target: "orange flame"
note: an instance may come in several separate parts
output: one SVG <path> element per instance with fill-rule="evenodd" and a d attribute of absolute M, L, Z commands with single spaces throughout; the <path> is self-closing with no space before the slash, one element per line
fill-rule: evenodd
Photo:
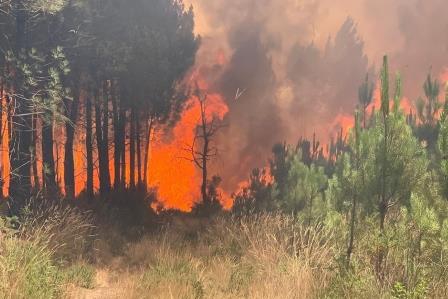
<path fill-rule="evenodd" d="M 201 176 L 199 170 L 192 161 L 191 147 L 195 138 L 197 128 L 201 121 L 201 113 L 199 100 L 196 96 L 192 96 L 188 101 L 180 120 L 173 129 L 170 140 L 164 140 L 161 135 L 156 137 L 151 149 L 151 161 L 148 169 L 149 177 L 148 185 L 157 187 L 158 201 L 153 207 L 160 205 L 165 209 L 177 209 L 186 212 L 191 211 L 193 207 L 200 199 Z M 229 110 L 223 99 L 219 94 L 212 93 L 207 95 L 206 102 L 206 119 L 208 123 L 214 118 L 222 120 Z M 191 83 L 197 84 L 201 90 L 207 90 L 208 83 L 196 72 L 192 76 Z M 223 206 L 228 208 L 231 207 L 231 199 L 220 189 L 223 199 Z"/>
<path fill-rule="evenodd" d="M 0 116 L 0 120 L 2 123 L 1 142 L 2 140 L 1 147 L 1 159 L 2 165 L 0 166 L 3 183 L 3 190 L 0 190 L 4 196 L 8 196 L 9 192 L 10 165 L 9 152 L 9 135 L 10 135 L 7 116 L 7 105 L 3 103 L 5 103 L 5 99 L 2 99 L 1 103 L 2 107 L 2 112 Z"/>

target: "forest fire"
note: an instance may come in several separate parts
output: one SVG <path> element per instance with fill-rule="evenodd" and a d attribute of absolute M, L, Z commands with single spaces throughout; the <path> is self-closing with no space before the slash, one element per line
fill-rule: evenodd
<path fill-rule="evenodd" d="M 114 0 L 0 0 L 0 298 L 9 298 L 265 298 L 448 298 L 448 81 L 446 0 Z"/>
<path fill-rule="evenodd" d="M 345 114 L 339 114 L 336 118 L 331 127 L 338 129 L 337 135 L 338 133 L 339 135 L 341 128 L 343 137 L 346 137 L 354 126 L 355 120 L 353 115 Z M 381 83 L 377 82 L 376 87 L 373 94 L 372 102 L 366 107 L 365 111 L 368 119 L 370 113 L 376 110 L 377 112 L 381 106 L 381 93 L 380 84 Z M 400 108 L 403 112 L 406 115 L 411 113 L 415 113 L 415 108 L 412 102 L 406 97 L 402 97 L 400 101 Z M 393 101 L 390 101 L 391 109 L 393 105 Z M 333 138 L 335 133 L 333 131 Z"/>
<path fill-rule="evenodd" d="M 228 108 L 221 95 L 215 93 L 207 94 L 208 85 L 204 78 L 201 78 L 198 72 L 194 72 L 188 79 L 189 85 L 195 88 L 195 84 L 200 92 L 204 92 L 203 98 L 199 95 L 192 95 L 186 104 L 185 109 L 182 113 L 180 120 L 172 130 L 170 137 L 163 136 L 163 128 L 158 131 L 152 146 L 150 155 L 151 157 L 149 165 L 149 185 L 156 187 L 158 201 L 153 204 L 153 208 L 175 209 L 187 212 L 191 211 L 193 207 L 200 199 L 201 174 L 198 168 L 193 161 L 193 152 L 198 150 L 195 145 L 195 141 L 198 127 L 202 121 L 200 105 L 200 101 L 204 101 L 206 106 L 206 122 L 210 122 L 214 119 L 223 120 L 228 111 Z M 221 189 L 222 205 L 227 208 L 231 207 L 231 200 Z"/>
<path fill-rule="evenodd" d="M 336 38 L 330 39 L 325 47 L 319 42 L 308 45 L 306 41 L 298 40 L 282 48 L 268 42 L 271 30 L 259 20 L 244 21 L 245 16 L 240 16 L 240 22 L 233 22 L 226 18 L 220 19 L 219 30 L 212 26 L 207 16 L 220 12 L 218 8 L 226 5 L 208 6 L 203 0 L 191 1 L 203 14 L 190 29 L 204 37 L 197 49 L 192 45 L 191 61 L 173 82 L 172 87 L 181 81 L 192 89 L 198 86 L 205 99 L 193 94 L 184 104 L 179 121 L 172 127 L 165 124 L 156 124 L 149 137 L 144 127 L 147 123 L 145 117 L 151 111 L 137 111 L 141 127 L 138 133 L 140 145 L 131 140 L 133 125 L 131 121 L 133 109 L 125 103 L 134 99 L 123 99 L 124 113 L 124 128 L 123 155 L 120 159 L 123 184 L 125 189 L 131 186 L 133 181 L 141 180 L 143 169 L 147 170 L 146 187 L 157 191 L 158 200 L 153 207 L 191 211 L 194 205 L 201 201 L 202 174 L 193 156 L 198 145 L 195 141 L 201 121 L 201 101 L 206 101 L 206 123 L 216 119 L 221 122 L 228 121 L 228 127 L 213 140 L 218 148 L 224 147 L 222 167 L 211 165 L 207 180 L 212 181 L 214 174 L 222 175 L 224 190 L 218 189 L 225 207 L 230 208 L 233 202 L 226 193 L 230 193 L 243 183 L 252 169 L 265 166 L 273 145 L 277 142 L 295 143 L 301 136 L 308 138 L 311 126 L 322 148 L 332 138 L 339 134 L 345 139 L 354 125 L 353 109 L 356 104 L 357 87 L 352 87 L 354 80 L 360 79 L 367 73 L 371 74 L 371 62 L 366 55 L 362 38 L 355 22 L 350 18 L 342 22 Z M 97 138 L 98 132 L 107 136 L 108 171 L 107 178 L 111 186 L 117 181 L 114 160 L 115 133 L 113 103 L 118 95 L 113 93 L 111 81 L 118 80 L 111 75 L 90 94 L 85 85 L 80 87 L 79 115 L 75 121 L 76 133 L 73 139 L 74 196 L 82 195 L 87 185 L 86 114 L 86 99 L 90 97 L 94 106 L 98 104 L 102 119 L 96 122 L 97 112 L 92 109 L 92 127 L 93 193 L 100 193 L 100 143 Z M 53 122 L 53 155 L 55 167 L 55 179 L 61 193 L 65 195 L 65 159 L 66 129 L 64 124 Z M 3 127 L 2 158 L 3 194 L 8 195 L 10 174 L 9 147 L 9 135 L 6 96 L 2 99 L 3 105 L 2 123 Z M 46 167 L 42 157 L 42 139 L 40 135 L 35 141 L 36 158 L 31 167 L 32 184 L 43 186 Z M 380 107 L 380 89 L 378 81 L 371 102 L 363 111 L 368 116 Z M 407 98 L 401 100 L 400 105 L 405 114 L 416 112 L 414 101 L 418 96 L 411 93 L 412 101 Z M 140 161 L 139 171 L 131 171 L 131 165 L 145 155 L 145 141 L 151 138 L 147 165 Z M 36 132 L 42 131 L 42 118 L 37 116 Z M 448 80 L 448 69 L 437 77 L 443 82 Z M 287 87 L 288 92 L 278 96 L 279 87 Z M 138 147 L 138 152 L 132 157 L 131 146 Z M 150 101 L 143 92 L 139 95 L 145 101 Z M 116 83 L 124 86 L 130 82 L 124 80 Z M 137 110 L 148 109 L 137 104 Z M 350 69 L 346 72 L 341 72 L 341 67 Z M 144 78 L 142 86 L 148 84 Z M 155 66 L 149 65 L 148 71 Z M 313 68 L 307 62 L 313 62 Z"/>
<path fill-rule="evenodd" d="M 190 212 L 195 205 L 201 201 L 201 175 L 200 170 L 192 160 L 191 148 L 195 139 L 195 135 L 201 122 L 200 98 L 196 95 L 192 95 L 188 100 L 178 122 L 172 129 L 164 126 L 157 129 L 151 139 L 150 158 L 148 169 L 148 185 L 157 191 L 157 200 L 152 207 L 157 210 L 164 209 L 173 209 L 186 212 Z M 209 84 L 199 71 L 192 71 L 187 77 L 188 85 L 193 88 L 195 86 L 206 96 L 205 100 L 207 104 L 206 119 L 209 123 L 213 118 L 223 121 L 229 110 L 223 96 L 215 92 L 207 93 L 209 89 Z M 81 130 L 75 139 L 74 155 L 76 188 L 74 193 L 78 196 L 86 189 L 85 133 Z M 56 179 L 62 193 L 65 194 L 64 187 L 64 133 L 60 127 L 55 129 L 55 139 L 54 154 L 56 165 Z M 8 152 L 9 134 L 5 112 L 2 116 L 3 131 L 2 150 L 2 175 L 4 179 L 3 194 L 8 196 L 9 180 L 9 159 Z M 333 137 L 342 131 L 344 139 L 354 125 L 354 115 L 340 113 L 329 127 L 336 128 L 330 133 Z M 368 105 L 366 111 L 368 115 L 380 107 L 380 86 L 378 82 L 374 92 L 372 103 Z M 42 177 L 43 165 L 40 159 L 41 153 L 41 140 L 37 139 L 37 181 L 42 185 Z M 218 188 L 222 204 L 225 209 L 231 209 L 234 200 L 222 189 Z M 414 106 L 408 98 L 403 97 L 400 103 L 402 111 L 406 114 L 416 112 Z M 227 60 L 223 52 L 219 51 L 216 59 L 218 65 L 225 65 Z M 114 180 L 114 165 L 111 159 L 109 165 L 112 183 Z M 93 182 L 95 190 L 99 189 L 99 176 L 95 174 Z M 439 76 L 441 81 L 445 82 L 448 78 L 448 71 Z M 249 184 L 244 180 L 238 184 L 238 191 Z M 126 171 L 126 185 L 130 180 L 129 167 Z M 95 150 L 93 159 L 97 161 L 98 154 Z M 126 148 L 126 156 L 129 160 L 129 148 Z M 95 173 L 98 166 L 95 161 Z M 112 148 L 109 155 L 113 156 Z M 33 186 L 37 183 L 33 181 Z"/>
<path fill-rule="evenodd" d="M 214 119 L 222 121 L 229 110 L 222 96 L 216 93 L 206 94 L 206 99 L 201 99 L 196 95 L 192 95 L 187 101 L 179 120 L 173 128 L 163 126 L 157 129 L 151 138 L 150 159 L 148 167 L 148 186 L 156 189 L 158 201 L 152 205 L 154 209 L 174 209 L 186 212 L 190 212 L 195 204 L 199 202 L 201 198 L 200 186 L 201 182 L 200 171 L 193 161 L 191 152 L 197 129 L 201 122 L 200 100 L 206 101 L 206 121 L 210 122 Z M 87 178 L 86 167 L 85 133 L 82 129 L 74 139 L 75 191 L 75 195 L 79 196 L 85 191 Z M 3 109 L 2 118 L 1 170 L 3 181 L 3 195 L 8 196 L 10 177 L 8 148 L 10 135 L 7 118 L 7 109 Z M 54 149 L 53 154 L 55 158 L 56 180 L 62 194 L 65 194 L 64 183 L 64 149 L 65 139 L 63 127 L 56 127 Z M 32 170 L 32 183 L 34 187 L 41 185 L 44 166 L 41 157 L 41 141 L 39 137 L 36 141 L 36 168 Z M 208 84 L 198 72 L 193 71 L 188 77 L 188 83 L 191 87 L 195 86 L 202 92 L 207 93 Z M 98 151 L 93 151 L 94 171 L 93 184 L 94 190 L 99 190 L 98 162 Z M 218 186 L 217 191 L 220 195 L 221 205 L 226 209 L 230 209 L 232 205 L 232 198 Z M 111 177 L 111 182 L 114 182 L 114 164 L 112 158 L 109 162 L 109 169 Z M 130 179 L 130 169 L 126 168 L 126 184 L 129 185 Z M 217 57 L 219 63 L 224 63 L 225 59 L 221 51 Z M 126 159 L 130 160 L 129 145 L 126 149 Z M 36 129 L 39 130 L 42 124 L 38 120 Z M 80 119 L 77 124 L 81 128 L 83 119 Z M 113 158 L 113 150 L 109 148 L 109 154 Z"/>

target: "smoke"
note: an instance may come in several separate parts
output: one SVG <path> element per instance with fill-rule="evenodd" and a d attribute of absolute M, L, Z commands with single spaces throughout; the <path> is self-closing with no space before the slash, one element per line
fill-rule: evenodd
<path fill-rule="evenodd" d="M 273 143 L 285 141 L 293 143 L 301 136 L 311 136 L 315 131 L 320 138 L 325 139 L 334 131 L 338 118 L 352 113 L 357 104 L 357 89 L 367 73 L 376 81 L 375 64 L 380 63 L 383 55 L 388 54 L 392 63 L 392 69 L 401 71 L 404 81 L 405 94 L 412 101 L 422 94 L 421 87 L 428 71 L 439 77 L 447 65 L 446 61 L 448 46 L 448 20 L 445 16 L 445 0 L 268 0 L 190 0 L 196 12 L 197 32 L 202 35 L 203 41 L 197 60 L 203 74 L 211 83 L 211 92 L 218 92 L 224 96 L 230 109 L 225 119 L 227 126 L 217 139 L 221 152 L 215 171 L 224 177 L 224 187 L 230 191 L 247 175 L 251 168 L 265 165 Z M 218 57 L 221 64 L 209 63 Z"/>

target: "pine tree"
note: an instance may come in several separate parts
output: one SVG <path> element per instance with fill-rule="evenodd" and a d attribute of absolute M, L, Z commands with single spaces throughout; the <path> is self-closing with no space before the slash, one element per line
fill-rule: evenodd
<path fill-rule="evenodd" d="M 315 204 L 316 199 L 322 199 L 324 191 L 327 185 L 327 178 L 324 172 L 324 168 L 318 166 L 313 163 L 308 166 L 304 163 L 301 151 L 293 151 L 287 150 L 285 163 L 280 168 L 280 165 L 271 170 L 271 172 L 275 169 L 279 170 L 284 167 L 285 176 L 283 180 L 278 180 L 278 174 L 276 178 L 276 187 L 278 191 L 277 201 L 279 206 L 286 212 L 292 212 L 296 214 L 301 213 L 304 218 L 310 225 L 314 218 Z M 275 159 L 280 162 L 283 160 Z"/>
<path fill-rule="evenodd" d="M 409 205 L 411 193 L 422 189 L 427 179 L 428 160 L 423 149 L 412 133 L 411 128 L 407 125 L 405 117 L 399 107 L 399 103 L 401 96 L 401 78 L 397 75 L 394 103 L 394 109 L 390 113 L 389 86 L 389 75 L 387 58 L 385 58 L 381 77 L 382 81 L 381 101 L 382 103 L 380 115 L 372 128 L 366 131 L 367 144 L 362 145 L 371 151 L 368 156 L 372 158 L 365 160 L 366 177 L 369 181 L 371 194 L 369 203 L 366 208 L 371 211 L 377 211 L 379 215 L 379 221 L 380 239 L 384 240 L 385 236 L 387 218 L 391 209 L 404 205 Z M 383 243 L 378 249 L 377 272 L 381 277 L 387 252 L 387 244 Z"/>
<path fill-rule="evenodd" d="M 349 261 L 353 251 L 356 234 L 356 220 L 362 215 L 366 216 L 377 215 L 378 219 L 379 244 L 377 251 L 376 271 L 378 275 L 382 277 L 388 247 L 387 242 L 387 234 L 390 211 L 411 205 L 411 194 L 426 194 L 425 187 L 429 183 L 428 166 L 428 160 L 422 147 L 412 132 L 400 107 L 401 91 L 401 77 L 397 75 L 392 110 L 389 95 L 389 72 L 387 59 L 385 56 L 381 77 L 381 110 L 374 113 L 371 125 L 361 131 L 359 120 L 359 114 L 357 114 L 355 127 L 350 136 L 349 143 L 350 151 L 342 156 L 337 163 L 335 175 L 329 184 L 328 197 L 334 208 L 344 214 L 350 214 L 350 223 L 347 252 L 347 260 Z"/>
<path fill-rule="evenodd" d="M 358 94 L 358 98 L 360 105 L 361 103 L 362 111 L 362 121 L 364 129 L 366 127 L 367 117 L 367 109 L 371 102 L 372 102 L 373 96 L 374 85 L 369 80 L 369 76 L 367 73 L 365 80 L 361 86 L 359 87 Z"/>
<path fill-rule="evenodd" d="M 440 181 L 443 197 L 448 200 L 448 89 L 447 87 L 445 98 L 446 96 L 444 107 L 441 116 L 439 124 L 440 124 L 440 129 L 438 139 L 438 150 L 440 158 L 440 166 L 439 171 Z"/>

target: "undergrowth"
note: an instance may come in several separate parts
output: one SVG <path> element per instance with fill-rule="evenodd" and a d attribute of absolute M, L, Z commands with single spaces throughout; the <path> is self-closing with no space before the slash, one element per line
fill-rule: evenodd
<path fill-rule="evenodd" d="M 408 249 L 412 234 L 399 233 L 407 227 L 399 223 L 390 224 L 391 236 L 396 240 L 398 233 L 401 237 L 400 242 L 390 243 L 383 275 L 379 277 L 375 271 L 375 251 L 378 243 L 373 221 L 357 232 L 358 242 L 349 268 L 345 262 L 347 222 L 341 218 L 337 226 L 326 223 L 305 223 L 298 217 L 277 213 L 267 213 L 235 217 L 229 214 L 222 214 L 209 218 L 175 213 L 158 216 L 159 226 L 152 224 L 148 227 L 140 222 L 134 224 L 131 232 L 126 234 L 126 225 L 114 219 L 83 212 L 79 208 L 53 204 L 45 207 L 41 205 L 29 206 L 21 219 L 1 218 L 0 259 L 0 298 L 75 298 L 104 289 L 104 294 L 95 293 L 94 298 L 327 298 L 394 298 L 401 299 L 446 298 L 448 293 L 448 266 L 443 258 L 446 252 L 443 239 L 432 244 L 428 252 L 417 257 Z M 97 275 L 103 275 L 101 283 L 97 281 Z"/>

